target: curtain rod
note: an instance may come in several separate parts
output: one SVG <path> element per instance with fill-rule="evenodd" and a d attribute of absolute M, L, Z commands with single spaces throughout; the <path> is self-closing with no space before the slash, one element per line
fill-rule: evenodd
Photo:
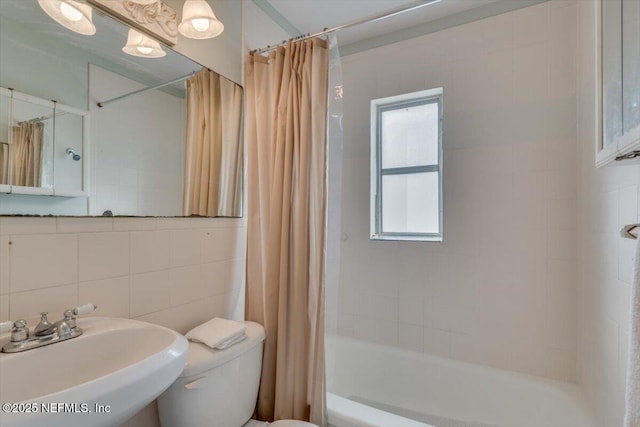
<path fill-rule="evenodd" d="M 194 71 L 188 74 L 169 81 L 152 86 L 127 93 L 117 97 L 101 102 L 96 102 L 97 106 L 101 108 L 110 103 L 118 101 L 128 97 L 140 94 L 149 91 L 161 88 L 178 82 L 183 81 L 191 77 L 198 72 Z"/>
<path fill-rule="evenodd" d="M 403 13 L 408 12 L 430 5 L 440 2 L 442 0 L 424 0 L 419 2 L 397 7 L 377 14 L 372 15 L 330 28 L 326 28 L 313 34 L 308 34 L 295 37 L 273 46 L 268 46 L 264 48 L 251 50 L 249 54 L 261 54 L 275 49 L 279 46 L 286 44 L 289 41 L 293 41 L 304 40 L 339 31 L 348 28 L 389 18 Z"/>

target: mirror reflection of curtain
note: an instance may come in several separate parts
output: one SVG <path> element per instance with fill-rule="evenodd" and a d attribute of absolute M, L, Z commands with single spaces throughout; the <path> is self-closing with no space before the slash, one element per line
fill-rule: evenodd
<path fill-rule="evenodd" d="M 0 143 L 0 184 L 8 184 L 9 149 L 9 145 L 6 143 Z"/>
<path fill-rule="evenodd" d="M 40 122 L 22 122 L 17 125 L 12 127 L 12 179 L 11 181 L 12 185 L 35 187 L 41 187 L 41 169 L 43 150 L 43 142 L 44 124 Z"/>
<path fill-rule="evenodd" d="M 183 213 L 186 217 L 192 215 L 203 216 L 241 216 L 242 188 L 242 88 L 231 81 L 207 69 L 203 69 L 187 81 L 187 115 Z"/>

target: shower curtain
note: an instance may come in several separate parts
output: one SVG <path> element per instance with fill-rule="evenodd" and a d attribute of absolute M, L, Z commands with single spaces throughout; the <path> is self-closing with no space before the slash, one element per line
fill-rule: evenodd
<path fill-rule="evenodd" d="M 44 124 L 40 122 L 22 122 L 17 125 L 12 127 L 12 137 L 11 141 L 12 147 L 11 153 L 12 161 L 12 177 L 11 181 L 12 185 L 34 187 L 40 187 L 41 183 L 43 148 L 43 142 Z"/>
<path fill-rule="evenodd" d="M 242 88 L 233 82 L 207 69 L 203 69 L 187 81 L 187 115 L 183 204 L 183 215 L 212 216 L 241 216 L 242 188 L 242 166 L 243 158 L 241 141 L 242 115 Z"/>
<path fill-rule="evenodd" d="M 308 420 L 321 426 L 326 426 L 325 361 L 324 356 L 324 259 L 326 211 L 326 185 L 328 46 L 325 40 L 317 38 L 289 43 L 272 51 L 268 58 L 251 54 L 246 61 L 248 174 L 248 217 L 246 318 L 264 325 L 266 333 L 261 381 L 257 405 L 257 417 L 264 420 L 293 419 Z"/>

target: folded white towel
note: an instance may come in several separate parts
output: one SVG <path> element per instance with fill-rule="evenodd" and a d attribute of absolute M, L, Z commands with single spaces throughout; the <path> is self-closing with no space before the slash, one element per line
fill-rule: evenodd
<path fill-rule="evenodd" d="M 243 323 L 221 318 L 215 318 L 192 329 L 186 334 L 186 338 L 193 342 L 202 343 L 212 348 L 219 349 L 224 349 L 246 338 L 246 325 Z"/>
<path fill-rule="evenodd" d="M 640 237 L 637 243 L 635 258 L 635 264 L 633 281 L 631 284 L 631 310 L 630 315 L 631 323 L 630 328 L 628 361 L 626 387 L 626 409 L 624 427 L 640 427 Z"/>
<path fill-rule="evenodd" d="M 237 335 L 219 343 L 214 347 L 217 349 L 222 350 L 232 346 L 235 344 L 240 342 L 247 338 L 246 332 L 245 334 L 244 331 L 241 335 Z"/>

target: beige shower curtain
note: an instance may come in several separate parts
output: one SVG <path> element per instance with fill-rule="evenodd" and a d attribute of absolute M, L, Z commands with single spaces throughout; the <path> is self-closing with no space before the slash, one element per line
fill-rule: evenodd
<path fill-rule="evenodd" d="M 204 69 L 187 81 L 187 117 L 185 155 L 185 166 L 183 200 L 183 215 L 188 216 L 192 215 L 203 216 L 241 216 L 242 188 L 242 88 L 233 82 L 207 69 Z"/>
<path fill-rule="evenodd" d="M 19 186 L 41 187 L 41 171 L 43 148 L 43 142 L 44 124 L 40 122 L 22 122 L 17 125 L 12 127 L 12 156 L 12 177 L 11 184 Z"/>
<path fill-rule="evenodd" d="M 322 426 L 326 426 L 326 405 L 324 359 L 324 298 L 325 172 L 328 59 L 328 46 L 321 38 L 288 43 L 266 57 L 251 54 L 246 62 L 248 175 L 248 224 L 246 318 L 264 324 L 266 332 L 263 366 L 256 416 L 262 420 L 292 419 L 308 420 Z"/>

